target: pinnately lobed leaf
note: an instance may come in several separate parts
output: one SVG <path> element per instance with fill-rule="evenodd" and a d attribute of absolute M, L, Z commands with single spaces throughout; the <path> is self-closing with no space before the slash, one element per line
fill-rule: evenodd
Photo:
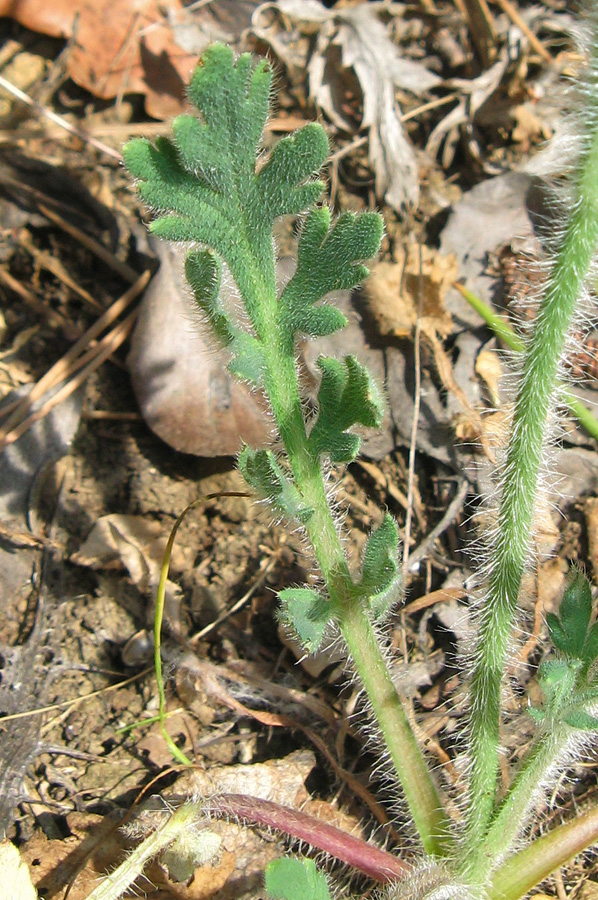
<path fill-rule="evenodd" d="M 344 213 L 333 223 L 329 209 L 316 205 L 324 187 L 317 174 L 330 153 L 325 131 L 315 122 L 278 141 L 267 158 L 261 155 L 261 139 L 269 110 L 272 70 L 268 61 L 254 62 L 248 53 L 236 58 L 229 48 L 217 43 L 206 50 L 192 78 L 188 96 L 197 111 L 175 119 L 172 139 L 132 140 L 123 149 L 124 162 L 137 180 L 139 193 L 156 214 L 150 229 L 163 238 L 191 243 L 185 268 L 196 302 L 219 341 L 225 344 L 231 355 L 229 370 L 263 392 L 278 430 L 278 451 L 242 448 L 238 465 L 249 484 L 295 527 L 300 526 L 313 553 L 323 593 L 299 586 L 281 592 L 282 618 L 294 628 L 308 653 L 320 647 L 329 621 L 335 625 L 361 678 L 427 854 L 441 853 L 449 830 L 441 798 L 413 733 L 373 626 L 398 594 L 398 532 L 390 516 L 369 536 L 359 576 L 355 571 L 327 484 L 328 465 L 353 461 L 360 447 L 355 427 L 380 427 L 384 409 L 381 394 L 364 367 L 353 357 L 319 360 L 321 379 L 316 411 L 301 390 L 298 338 L 329 335 L 347 324 L 344 314 L 324 299 L 331 291 L 353 289 L 369 272 L 364 263 L 378 253 L 384 221 L 376 212 Z M 273 223 L 279 216 L 305 214 L 299 234 L 297 270 L 281 292 L 277 286 Z M 284 877 L 278 895 L 283 900 L 328 900 L 326 885 L 301 863 L 292 878 L 299 886 L 289 895 Z M 244 310 L 241 316 L 221 302 L 218 289 L 225 265 L 236 285 Z"/>
<path fill-rule="evenodd" d="M 332 357 L 320 357 L 317 364 L 323 374 L 318 397 L 318 416 L 309 436 L 309 445 L 314 455 L 326 455 L 335 463 L 347 463 L 355 459 L 359 450 L 360 441 L 358 436 L 347 431 L 356 424 L 376 428 L 380 427 L 384 413 L 383 399 L 368 371 L 354 356 L 346 356 L 343 362 Z"/>

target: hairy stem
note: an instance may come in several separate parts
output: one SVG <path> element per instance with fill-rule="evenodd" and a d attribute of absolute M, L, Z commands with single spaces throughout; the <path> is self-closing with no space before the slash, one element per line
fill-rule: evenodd
<path fill-rule="evenodd" d="M 203 805 L 199 803 L 186 803 L 165 820 L 163 825 L 151 834 L 135 848 L 117 868 L 106 876 L 88 896 L 86 900 L 118 900 L 123 894 L 143 872 L 145 865 L 173 843 L 179 836 L 183 832 L 194 824 L 202 812 Z"/>
<path fill-rule="evenodd" d="M 451 846 L 448 819 L 438 792 L 412 730 L 382 654 L 369 618 L 361 605 L 353 602 L 339 618 L 341 630 L 346 641 L 353 661 L 362 681 L 393 764 L 399 776 L 405 797 L 425 849 L 431 856 L 446 856 Z"/>
<path fill-rule="evenodd" d="M 442 855 L 447 851 L 448 825 L 441 799 L 422 752 L 413 733 L 362 601 L 356 602 L 351 596 L 353 584 L 341 542 L 328 502 L 320 460 L 308 449 L 306 429 L 301 406 L 295 363 L 285 352 L 275 331 L 266 345 L 269 349 L 269 361 L 266 388 L 296 482 L 306 504 L 315 511 L 305 526 L 319 567 L 328 589 L 333 610 L 367 694 L 425 850 L 432 855 Z"/>
<path fill-rule="evenodd" d="M 483 843 L 468 861 L 468 872 L 474 881 L 482 882 L 487 879 L 488 872 L 495 869 L 509 853 L 525 826 L 530 812 L 541 797 L 541 791 L 548 782 L 551 774 L 559 764 L 571 740 L 571 729 L 552 721 L 538 737 L 524 760 L 510 788 L 500 804 L 490 823 Z"/>
<path fill-rule="evenodd" d="M 593 122 L 580 163 L 577 194 L 565 236 L 554 266 L 526 356 L 523 376 L 516 403 L 512 433 L 508 451 L 495 543 L 493 547 L 488 587 L 484 602 L 472 684 L 471 745 L 472 769 L 468 826 L 470 847 L 479 846 L 494 810 L 497 783 L 500 735 L 500 707 L 503 673 L 514 621 L 523 572 L 529 556 L 534 514 L 550 418 L 558 389 L 560 361 L 565 350 L 568 332 L 591 265 L 598 241 L 598 127 Z"/>
<path fill-rule="evenodd" d="M 598 810 L 594 809 L 565 824 L 558 826 L 545 835 L 538 838 L 529 846 L 508 858 L 493 874 L 491 882 L 486 893 L 487 900 L 518 900 L 539 884 L 552 873 L 598 840 Z"/>
<path fill-rule="evenodd" d="M 411 867 L 388 852 L 308 814 L 282 806 L 271 801 L 240 794 L 223 794 L 212 797 L 206 806 L 206 811 L 216 817 L 229 817 L 254 825 L 260 825 L 276 829 L 326 853 L 358 869 L 369 877 L 383 883 L 402 879 L 411 871 Z"/>

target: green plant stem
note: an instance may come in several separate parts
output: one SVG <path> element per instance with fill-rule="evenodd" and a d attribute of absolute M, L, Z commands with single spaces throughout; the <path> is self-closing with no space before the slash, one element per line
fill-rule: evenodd
<path fill-rule="evenodd" d="M 180 834 L 193 825 L 200 815 L 204 806 L 200 803 L 186 803 L 167 818 L 163 825 L 142 841 L 115 870 L 108 874 L 88 896 L 86 900 L 118 900 L 123 894 L 143 872 L 145 865 L 173 843 Z"/>
<path fill-rule="evenodd" d="M 395 769 L 400 779 L 404 794 L 423 844 L 428 854 L 439 857 L 449 855 L 452 846 L 447 816 L 435 785 L 413 732 L 381 651 L 369 617 L 361 604 L 353 601 L 339 617 L 341 630 L 356 668 L 359 673 Z"/>
<path fill-rule="evenodd" d="M 454 286 L 492 329 L 497 337 L 512 350 L 523 352 L 525 348 L 524 342 L 516 333 L 510 324 L 503 318 L 495 313 L 488 304 L 461 284 L 454 282 Z M 598 421 L 589 408 L 563 386 L 562 391 L 562 398 L 573 415 L 590 436 L 598 441 Z"/>
<path fill-rule="evenodd" d="M 301 404 L 295 363 L 282 346 L 277 329 L 265 341 L 268 357 L 266 386 L 275 420 L 278 424 L 298 488 L 307 506 L 315 510 L 305 526 L 329 593 L 331 604 L 359 675 L 365 688 L 426 852 L 436 856 L 445 854 L 448 849 L 448 824 L 441 798 L 406 715 L 361 599 L 357 601 L 351 597 L 353 584 L 341 542 L 328 502 L 320 461 L 308 448 L 307 435 Z"/>
<path fill-rule="evenodd" d="M 468 820 L 468 842 L 471 851 L 481 844 L 494 810 L 498 772 L 502 678 L 514 621 L 523 572 L 528 559 L 535 507 L 550 415 L 558 388 L 559 364 L 564 352 L 568 333 L 598 242 L 598 127 L 589 134 L 579 170 L 578 197 L 541 306 L 524 364 L 524 371 L 516 402 L 512 433 L 508 451 L 495 541 L 493 546 L 487 592 L 483 605 L 479 638 L 472 681 L 471 756 L 472 763 Z"/>
<path fill-rule="evenodd" d="M 530 845 L 513 855 L 495 870 L 485 896 L 489 900 L 518 900 L 539 884 L 552 873 L 598 840 L 598 810 L 593 810 L 563 825 L 558 826 L 545 835 L 538 838 Z"/>
<path fill-rule="evenodd" d="M 529 815 L 530 810 L 537 801 L 543 786 L 547 783 L 551 772 L 563 757 L 563 753 L 571 742 L 571 729 L 561 725 L 554 721 L 550 721 L 545 726 L 523 761 L 513 782 L 494 815 L 489 826 L 483 843 L 468 861 L 468 872 L 473 881 L 485 882 L 489 871 L 493 871 L 507 855 L 520 835 Z"/>

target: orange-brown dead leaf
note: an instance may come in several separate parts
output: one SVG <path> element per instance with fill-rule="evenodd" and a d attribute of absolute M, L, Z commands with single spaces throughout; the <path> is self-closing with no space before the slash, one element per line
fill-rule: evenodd
<path fill-rule="evenodd" d="M 500 357 L 495 351 L 491 350 L 482 349 L 476 358 L 475 367 L 475 372 L 484 382 L 488 390 L 491 401 L 496 408 L 500 404 L 499 383 L 503 373 Z"/>
<path fill-rule="evenodd" d="M 182 49 L 175 43 L 169 19 L 176 19 L 183 8 L 181 0 L 0 0 L 0 16 L 7 16 L 36 32 L 73 40 L 66 59 L 67 72 L 76 83 L 101 99 L 111 99 L 129 92 L 146 94 L 146 109 L 149 115 L 159 118 L 169 118 L 184 110 L 185 87 L 197 58 Z"/>

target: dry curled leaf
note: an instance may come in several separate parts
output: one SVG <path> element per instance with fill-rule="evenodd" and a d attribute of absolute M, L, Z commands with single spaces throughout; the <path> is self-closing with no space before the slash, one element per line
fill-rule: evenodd
<path fill-rule="evenodd" d="M 97 570 L 113 570 L 126 569 L 133 583 L 141 593 L 154 596 L 159 582 L 161 569 L 168 533 L 161 523 L 140 516 L 111 514 L 99 518 L 79 550 L 70 557 L 71 562 Z M 169 629 L 176 633 L 180 627 L 180 589 L 172 580 L 167 580 L 165 596 L 165 616 Z M 171 561 L 171 568 L 180 569 L 176 548 Z M 150 620 L 153 613 L 150 606 L 147 613 Z"/>
<path fill-rule="evenodd" d="M 125 567 L 136 586 L 142 591 L 150 590 L 157 582 L 167 537 L 160 523 L 140 516 L 111 514 L 102 517 L 97 520 L 87 538 L 78 551 L 71 556 L 71 561 L 77 564 L 95 569 L 117 569 Z"/>
<path fill-rule="evenodd" d="M 317 37 L 308 67 L 311 97 L 340 130 L 354 131 L 342 108 L 344 94 L 343 79 L 347 69 L 353 70 L 362 93 L 363 107 L 361 126 L 369 131 L 369 156 L 375 176 L 376 195 L 395 210 L 416 205 L 419 194 L 418 168 L 414 151 L 403 129 L 400 110 L 395 95 L 395 89 L 399 88 L 419 96 L 439 84 L 442 80 L 419 62 L 402 58 L 399 49 L 391 40 L 386 26 L 379 17 L 377 5 L 363 4 L 330 10 L 317 0 L 280 0 L 277 4 L 264 4 L 256 14 L 266 7 L 275 7 L 295 22 L 302 31 L 310 33 L 317 29 Z"/>
<path fill-rule="evenodd" d="M 503 373 L 503 369 L 499 355 L 495 350 L 483 349 L 477 356 L 475 364 L 475 372 L 484 382 L 490 395 L 490 399 L 494 406 L 498 407 L 500 402 L 499 389 L 499 383 Z"/>

